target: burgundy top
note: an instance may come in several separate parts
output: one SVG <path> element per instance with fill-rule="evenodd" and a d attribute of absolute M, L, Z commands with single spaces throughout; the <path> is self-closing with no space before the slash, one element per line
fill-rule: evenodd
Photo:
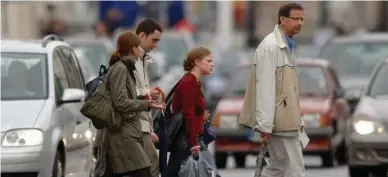
<path fill-rule="evenodd" d="M 197 136 L 198 134 L 202 135 L 204 131 L 204 120 L 205 102 L 201 89 L 201 85 L 193 74 L 189 72 L 189 73 L 185 74 L 178 84 L 174 93 L 172 104 L 172 108 L 174 113 L 180 112 L 182 109 L 185 120 L 185 127 L 187 140 L 190 147 L 191 148 L 199 145 Z"/>

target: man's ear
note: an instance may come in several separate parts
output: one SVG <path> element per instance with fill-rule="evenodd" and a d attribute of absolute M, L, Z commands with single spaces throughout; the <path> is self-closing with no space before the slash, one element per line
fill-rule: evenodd
<path fill-rule="evenodd" d="M 147 35 L 143 32 L 140 32 L 138 36 L 140 37 L 138 38 L 145 38 L 146 36 Z"/>
<path fill-rule="evenodd" d="M 280 22 L 282 23 L 286 18 L 287 17 L 281 16 L 280 17 Z"/>

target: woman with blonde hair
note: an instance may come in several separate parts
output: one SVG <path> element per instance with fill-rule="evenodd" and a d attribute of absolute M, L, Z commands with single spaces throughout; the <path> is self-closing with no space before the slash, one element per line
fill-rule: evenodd
<path fill-rule="evenodd" d="M 200 81 L 203 76 L 210 75 L 214 66 L 211 53 L 209 49 L 203 47 L 199 47 L 191 50 L 184 61 L 183 68 L 187 73 L 182 78 L 177 85 L 173 94 L 172 103 L 172 107 L 173 113 L 177 113 L 182 112 L 183 114 L 185 125 L 184 124 L 183 143 L 172 150 L 170 150 L 170 156 L 167 169 L 167 177 L 179 177 L 179 171 L 183 162 L 191 155 L 198 156 L 200 151 L 207 151 L 207 147 L 203 140 L 202 136 L 204 135 L 204 126 L 205 122 L 211 115 L 205 110 L 206 108 L 204 97 L 201 88 L 201 83 Z"/>

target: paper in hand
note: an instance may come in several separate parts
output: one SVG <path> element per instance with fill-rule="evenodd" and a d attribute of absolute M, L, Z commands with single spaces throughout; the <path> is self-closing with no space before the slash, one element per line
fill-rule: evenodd
<path fill-rule="evenodd" d="M 303 148 L 304 148 L 308 145 L 309 141 L 310 141 L 308 136 L 304 130 L 300 131 L 298 131 L 299 137 L 301 143 Z"/>

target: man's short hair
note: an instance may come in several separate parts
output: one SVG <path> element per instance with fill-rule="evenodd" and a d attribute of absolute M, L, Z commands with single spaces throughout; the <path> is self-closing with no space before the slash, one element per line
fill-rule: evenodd
<path fill-rule="evenodd" d="M 156 30 L 160 32 L 163 32 L 161 25 L 155 20 L 150 18 L 148 18 L 143 20 L 137 25 L 136 30 L 136 34 L 138 35 L 142 32 L 144 32 L 146 36 L 150 35 L 150 34 L 154 33 L 155 29 Z"/>
<path fill-rule="evenodd" d="M 288 3 L 284 5 L 283 5 L 279 8 L 278 17 L 278 24 L 280 24 L 281 23 L 280 18 L 281 16 L 285 17 L 289 17 L 290 15 L 290 11 L 293 10 L 301 10 L 303 11 L 304 9 L 300 4 L 296 3 Z"/>

